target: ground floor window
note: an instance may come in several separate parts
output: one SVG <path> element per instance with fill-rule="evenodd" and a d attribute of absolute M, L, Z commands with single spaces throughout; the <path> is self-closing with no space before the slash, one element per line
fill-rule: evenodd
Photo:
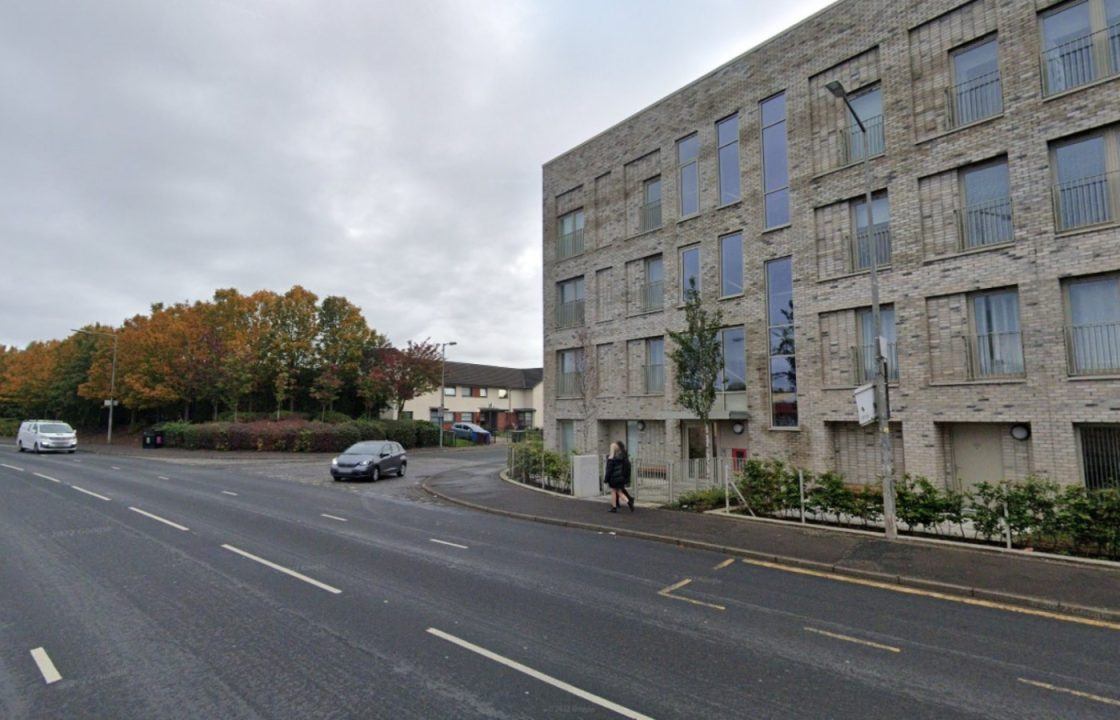
<path fill-rule="evenodd" d="M 440 408 L 434 407 L 435 408 L 430 408 L 429 421 L 435 424 L 439 424 L 440 420 Z"/>
<path fill-rule="evenodd" d="M 524 410 L 516 411 L 516 421 L 518 429 L 529 429 L 533 427 L 534 412 L 530 410 L 526 411 Z"/>
<path fill-rule="evenodd" d="M 1086 488 L 1093 490 L 1109 488 L 1120 488 L 1120 425 L 1084 425 L 1079 427 L 1079 439 L 1081 452 L 1083 476 Z"/>
<path fill-rule="evenodd" d="M 400 419 L 409 420 L 413 420 L 413 411 L 401 411 L 400 415 Z"/>
<path fill-rule="evenodd" d="M 561 453 L 565 455 L 569 454 L 575 450 L 575 423 L 571 420 L 558 421 L 559 439 L 559 448 Z"/>
<path fill-rule="evenodd" d="M 474 422 L 474 412 L 465 411 L 465 412 L 460 413 L 460 422 Z"/>

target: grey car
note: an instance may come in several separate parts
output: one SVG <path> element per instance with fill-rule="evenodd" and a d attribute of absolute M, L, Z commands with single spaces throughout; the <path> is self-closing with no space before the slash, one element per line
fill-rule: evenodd
<path fill-rule="evenodd" d="M 401 478 L 405 475 L 407 467 L 407 455 L 403 446 L 393 441 L 363 441 L 352 446 L 331 461 L 331 474 L 334 480 L 338 481 L 346 479 L 366 479 L 377 481 L 387 473 L 394 473 Z"/>

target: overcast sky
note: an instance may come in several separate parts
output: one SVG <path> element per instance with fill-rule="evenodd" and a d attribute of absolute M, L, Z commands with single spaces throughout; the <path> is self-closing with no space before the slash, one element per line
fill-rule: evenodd
<path fill-rule="evenodd" d="M 67 336 L 69 328 L 96 321 L 114 325 L 158 302 L 206 299 L 219 287 L 283 290 L 297 283 L 320 295 L 342 294 L 360 306 L 370 324 L 399 345 L 410 339 L 458 340 L 453 359 L 530 367 L 541 363 L 541 164 L 829 4 L 823 0 L 636 0 L 329 2 L 325 0 L 57 1 L 5 2 L 0 23 L 0 345 Z"/>

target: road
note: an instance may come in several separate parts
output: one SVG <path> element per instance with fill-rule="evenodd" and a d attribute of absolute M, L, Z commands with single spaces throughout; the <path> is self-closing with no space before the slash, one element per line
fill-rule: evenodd
<path fill-rule="evenodd" d="M 810 718 L 1119 718 L 1120 714 L 1120 629 L 972 606 L 752 565 L 720 555 L 599 533 L 512 520 L 439 503 L 416 488 L 417 478 L 437 472 L 493 473 L 500 459 L 493 450 L 413 455 L 408 478 L 332 485 L 324 467 L 295 462 L 173 461 L 158 456 L 32 455 L 0 449 L 0 718 Z"/>

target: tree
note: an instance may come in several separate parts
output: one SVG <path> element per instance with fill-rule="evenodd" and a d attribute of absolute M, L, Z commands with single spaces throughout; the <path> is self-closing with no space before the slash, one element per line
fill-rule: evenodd
<path fill-rule="evenodd" d="M 705 472 L 711 467 L 712 430 L 709 418 L 715 399 L 717 379 L 724 366 L 719 338 L 722 321 L 722 311 L 710 312 L 704 307 L 699 293 L 693 288 L 686 293 L 686 327 L 685 331 L 668 333 L 674 345 L 669 352 L 677 378 L 677 403 L 697 416 L 701 421 L 705 435 Z"/>
<path fill-rule="evenodd" d="M 432 391 L 440 386 L 442 371 L 442 357 L 439 345 L 427 340 L 417 343 L 409 341 L 404 350 L 388 347 L 378 350 L 376 363 L 362 380 L 363 396 L 372 399 L 383 397 L 394 406 L 399 417 L 406 402 L 424 393 Z"/>
<path fill-rule="evenodd" d="M 315 350 L 315 341 L 318 334 L 318 323 L 317 296 L 299 286 L 295 286 L 282 296 L 272 296 L 263 309 L 266 316 L 266 334 L 262 341 L 263 359 L 273 379 L 272 386 L 278 410 L 285 399 L 289 401 L 290 409 L 294 410 L 295 396 L 301 386 L 306 388 L 309 384 L 308 380 L 314 368 Z"/>
<path fill-rule="evenodd" d="M 321 403 L 321 418 L 325 418 L 325 414 L 328 409 L 333 409 L 333 403 L 339 396 L 343 383 L 341 375 L 337 366 L 331 365 L 320 370 L 311 391 L 311 396 Z"/>

